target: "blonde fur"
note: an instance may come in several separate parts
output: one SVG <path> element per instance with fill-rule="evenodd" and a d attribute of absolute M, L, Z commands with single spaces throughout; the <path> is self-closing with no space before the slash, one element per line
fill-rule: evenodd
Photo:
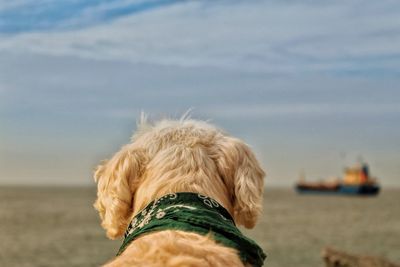
<path fill-rule="evenodd" d="M 149 123 L 146 116 L 142 115 L 136 132 L 133 136 L 130 144 L 126 145 L 109 160 L 99 165 L 94 175 L 98 186 L 98 197 L 94 205 L 99 212 L 102 222 L 102 226 L 106 231 L 109 238 L 114 239 L 122 236 L 132 218 L 151 201 L 168 193 L 181 192 L 193 192 L 203 194 L 215 199 L 224 206 L 233 217 L 237 224 L 253 228 L 262 209 L 262 200 L 264 184 L 263 179 L 265 175 L 256 158 L 248 146 L 240 140 L 232 137 L 206 122 L 183 118 L 179 120 L 162 120 L 156 123 Z M 236 251 L 218 244 L 209 236 L 205 237 L 197 234 L 178 231 L 162 231 L 141 237 L 130 244 L 123 254 L 106 266 L 243 266 Z"/>

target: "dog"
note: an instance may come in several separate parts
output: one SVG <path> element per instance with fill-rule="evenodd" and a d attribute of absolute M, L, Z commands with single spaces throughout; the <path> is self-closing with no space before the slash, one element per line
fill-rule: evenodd
<path fill-rule="evenodd" d="M 97 184 L 97 197 L 94 206 L 99 213 L 102 225 L 108 238 L 116 239 L 126 235 L 118 256 L 104 266 L 189 267 L 226 267 L 261 266 L 265 258 L 265 254 L 255 242 L 241 234 L 236 225 L 253 228 L 262 210 L 265 173 L 248 145 L 239 139 L 231 136 L 207 122 L 186 118 L 176 120 L 166 119 L 150 123 L 146 116 L 142 116 L 130 143 L 124 146 L 109 160 L 104 161 L 95 169 L 94 177 Z"/>

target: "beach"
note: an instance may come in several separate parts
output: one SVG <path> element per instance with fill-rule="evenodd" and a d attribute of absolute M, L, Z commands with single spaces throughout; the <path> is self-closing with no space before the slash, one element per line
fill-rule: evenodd
<path fill-rule="evenodd" d="M 298 195 L 290 188 L 266 189 L 264 200 L 264 211 L 257 226 L 252 230 L 242 229 L 246 234 L 258 242 L 268 256 L 264 266 L 277 267 L 311 267 L 324 266 L 321 256 L 321 250 L 327 246 L 337 248 L 352 253 L 384 257 L 394 262 L 400 263 L 400 189 L 383 188 L 381 194 L 376 197 L 356 197 L 309 195 Z M 107 239 L 100 225 L 100 220 L 92 205 L 96 196 L 95 187 L 0 187 L 0 266 L 18 267 L 41 266 L 99 266 L 114 256 L 122 241 Z"/>

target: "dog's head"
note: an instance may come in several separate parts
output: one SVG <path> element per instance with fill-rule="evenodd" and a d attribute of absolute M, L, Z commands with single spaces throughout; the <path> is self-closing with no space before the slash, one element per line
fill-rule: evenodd
<path fill-rule="evenodd" d="M 144 117 L 138 125 L 138 130 L 132 138 L 132 142 L 126 145 L 109 160 L 104 162 L 98 166 L 94 176 L 98 186 L 98 197 L 94 206 L 98 210 L 108 237 L 113 239 L 122 236 L 135 210 L 135 202 L 140 201 L 147 203 L 162 193 L 185 191 L 197 192 L 221 199 L 226 199 L 225 204 L 232 215 L 237 224 L 250 228 L 254 227 L 262 208 L 263 191 L 265 174 L 253 153 L 247 145 L 239 139 L 229 136 L 208 123 L 189 119 L 175 120 L 165 120 L 155 123 L 149 123 Z"/>

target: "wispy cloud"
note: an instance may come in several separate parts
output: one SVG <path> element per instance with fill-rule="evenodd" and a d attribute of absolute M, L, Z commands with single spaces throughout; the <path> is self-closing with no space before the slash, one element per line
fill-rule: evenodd
<path fill-rule="evenodd" d="M 303 103 L 299 104 L 294 103 L 292 104 L 274 104 L 254 105 L 230 106 L 225 104 L 223 108 L 219 107 L 214 107 L 208 108 L 206 114 L 212 116 L 216 116 L 220 118 L 250 118 L 254 119 L 271 118 L 286 116 L 301 118 L 336 116 L 349 116 L 356 115 L 367 116 L 376 115 L 395 114 L 400 115 L 400 106 L 397 104 L 377 104 L 373 105 L 370 103 L 353 105 L 355 104 L 321 103 Z"/>
<path fill-rule="evenodd" d="M 400 74 L 400 3 L 395 1 L 361 2 L 357 0 L 328 2 L 323 4 L 315 1 L 298 2 L 294 1 L 218 1 L 214 2 L 186 1 L 135 1 L 112 1 L 106 4 L 93 4 L 88 7 L 85 1 L 70 6 L 56 16 L 60 21 L 44 20 L 43 25 L 51 23 L 57 27 L 61 26 L 85 24 L 89 21 L 109 20 L 106 24 L 98 23 L 90 27 L 58 32 L 28 32 L 15 35 L 4 35 L 0 37 L 0 51 L 17 53 L 24 52 L 57 55 L 67 55 L 104 60 L 115 60 L 163 65 L 171 65 L 189 67 L 205 66 L 259 72 L 282 73 L 297 73 L 301 72 L 370 74 L 375 73 Z M 12 22 L 21 21 L 33 25 L 42 25 L 29 20 L 11 19 Z M 141 13 L 134 12 L 160 7 L 151 12 Z M 169 5 L 177 2 L 183 2 L 177 5 Z M 77 13 L 70 18 L 70 12 Z"/>

